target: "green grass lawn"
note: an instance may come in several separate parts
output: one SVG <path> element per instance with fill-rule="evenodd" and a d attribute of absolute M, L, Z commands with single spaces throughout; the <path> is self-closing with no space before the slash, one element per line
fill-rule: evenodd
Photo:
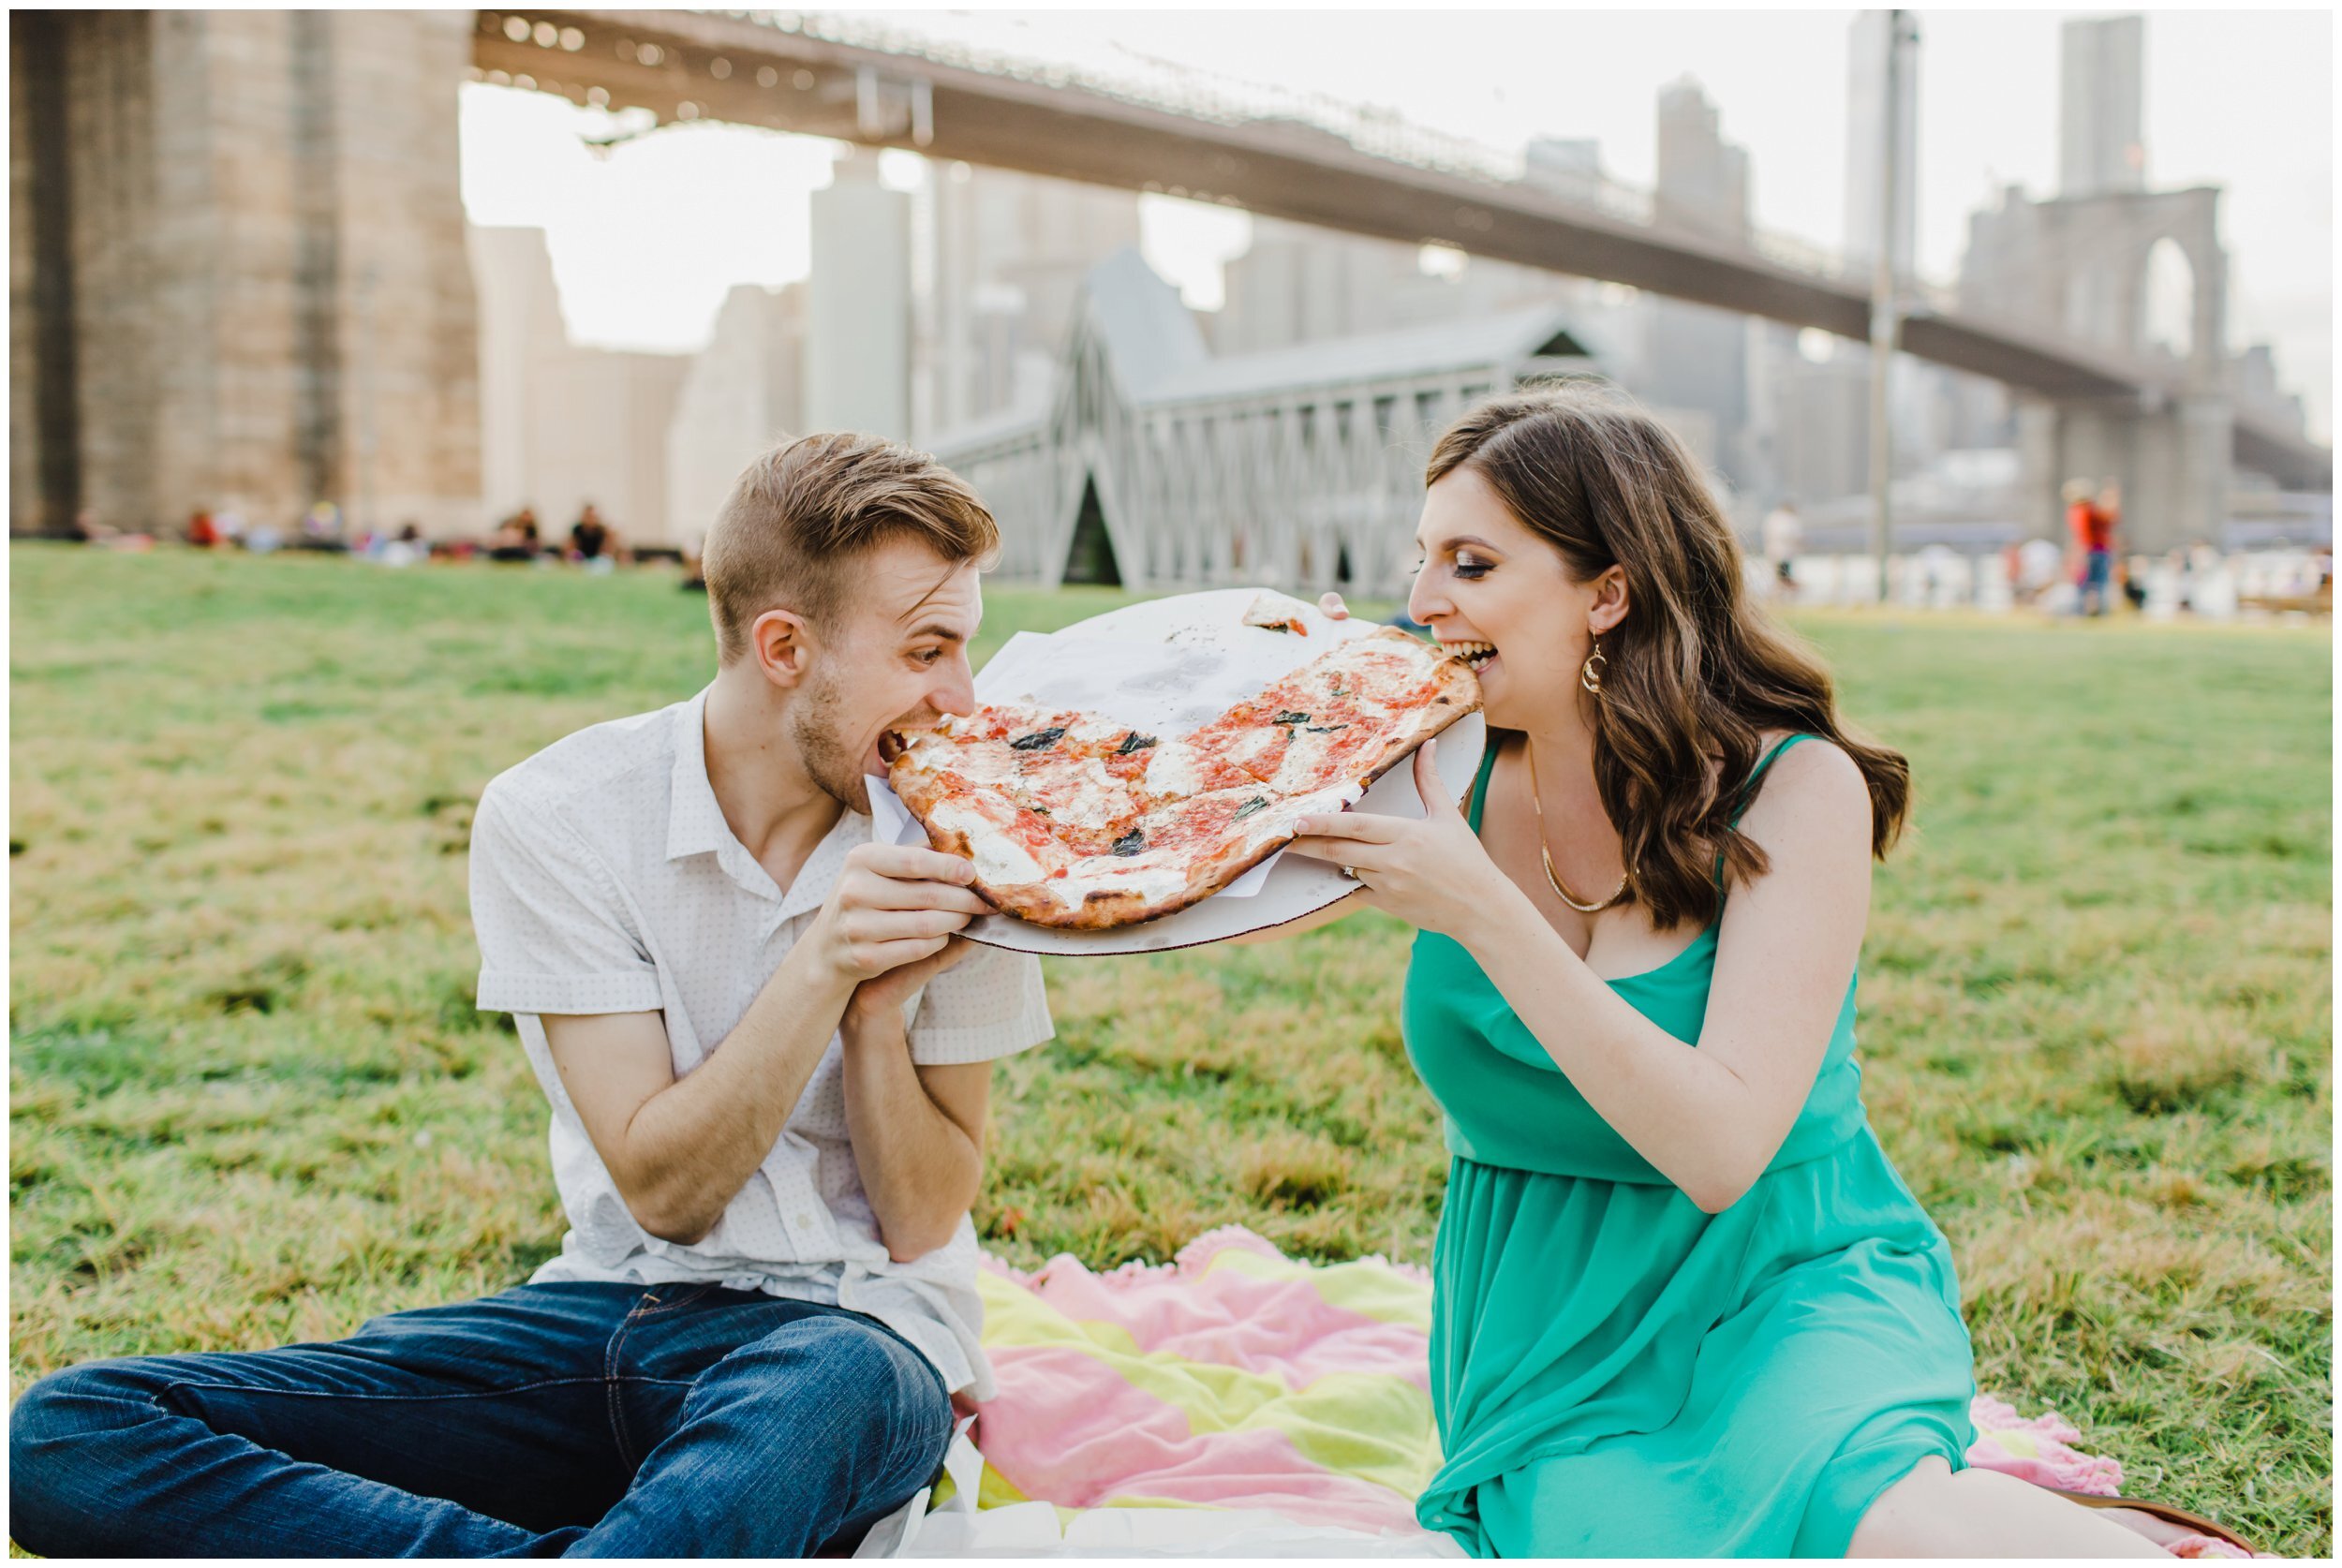
<path fill-rule="evenodd" d="M 16 1383 L 86 1357 L 334 1337 L 367 1315 L 506 1288 L 556 1249 L 561 1226 L 544 1156 L 546 1112 L 506 1019 L 477 1014 L 464 863 L 471 803 L 492 775 L 575 728 L 688 696 L 713 670 L 704 602 L 662 575 L 439 567 L 392 573 L 341 559 L 126 555 L 23 544 L 12 549 L 11 1373 Z M 1811 616 L 1799 623 L 1836 665 L 1849 713 L 1913 760 L 1917 825 L 1881 876 L 1862 968 L 1864 1090 L 1882 1140 L 1957 1249 L 1982 1383 L 2031 1412 L 2053 1405 L 2127 1467 L 2132 1489 L 2210 1511 L 2289 1555 L 2331 1553 L 2331 639 L 2326 630 Z M 1241 1221 L 1300 1254 L 1427 1259 L 1444 1185 L 1437 1117 L 1403 1058 L 1396 1013 L 1408 934 L 1371 913 L 1292 942 L 1049 967 L 1059 1041 L 1003 1066 L 979 1226 L 989 1247 L 1023 1265 L 1065 1250 L 1095 1267 L 1167 1255 L 1206 1227 Z M 997 592 L 980 655 L 1017 628 L 1051 629 L 1120 601 L 1114 594 Z"/>

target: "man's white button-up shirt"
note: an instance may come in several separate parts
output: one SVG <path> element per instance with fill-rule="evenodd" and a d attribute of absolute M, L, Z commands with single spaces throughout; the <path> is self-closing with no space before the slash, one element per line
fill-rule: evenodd
<path fill-rule="evenodd" d="M 933 1360 L 950 1388 L 988 1398 L 992 1381 L 981 1349 L 974 1228 L 964 1216 L 947 1245 L 907 1264 L 891 1262 L 858 1176 L 844 1110 L 841 1042 L 834 1035 L 777 1143 L 708 1235 L 689 1247 L 656 1238 L 638 1226 L 582 1124 L 552 1061 L 540 1016 L 660 1011 L 677 1077 L 693 1071 L 726 1036 L 827 899 L 849 850 L 870 839 L 870 818 L 845 812 L 784 892 L 728 827 L 704 767 L 704 692 L 661 711 L 588 727 L 495 777 L 476 808 L 470 852 L 471 908 L 482 958 L 478 1006 L 511 1013 L 550 1106 L 552 1171 L 571 1226 L 561 1250 L 531 1281 L 709 1282 L 841 1306 L 878 1318 Z M 983 947 L 929 983 L 907 1008 L 910 1055 L 916 1065 L 974 1063 L 1014 1054 L 1053 1035 L 1036 958 Z"/>

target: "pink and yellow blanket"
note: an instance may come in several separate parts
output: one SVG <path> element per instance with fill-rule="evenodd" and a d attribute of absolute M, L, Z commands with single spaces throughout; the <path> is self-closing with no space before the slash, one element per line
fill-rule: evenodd
<path fill-rule="evenodd" d="M 972 1437 L 982 1463 L 966 1447 L 926 1507 L 957 1513 L 964 1528 L 994 1510 L 1014 1510 L 1046 1539 L 1119 1541 L 1140 1517 L 1092 1514 L 1100 1510 L 1225 1510 L 1335 1537 L 1347 1531 L 1396 1552 L 1444 1547 L 1416 1525 L 1412 1501 L 1441 1458 L 1427 1379 L 1431 1285 L 1423 1271 L 1373 1259 L 1323 1266 L 1296 1262 L 1250 1231 L 1229 1226 L 1195 1239 L 1168 1265 L 1093 1273 L 1063 1255 L 1029 1276 L 989 1260 L 979 1282 L 987 1312 L 984 1339 L 1000 1381 L 1000 1397 L 978 1407 Z M 2007 1402 L 1979 1395 L 1969 1462 L 2039 1484 L 2109 1496 L 2120 1488 L 2120 1463 L 2075 1449 L 2080 1433 L 2052 1413 L 2023 1420 Z M 1193 1530 L 1211 1521 L 1155 1515 L 1150 1525 Z M 955 1536 L 930 1531 L 930 1550 Z"/>

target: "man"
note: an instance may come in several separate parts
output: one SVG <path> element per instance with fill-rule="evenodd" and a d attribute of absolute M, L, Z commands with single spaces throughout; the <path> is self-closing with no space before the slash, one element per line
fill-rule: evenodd
<path fill-rule="evenodd" d="M 1036 961 L 952 936 L 982 909 L 957 857 L 869 842 L 867 783 L 885 731 L 972 707 L 967 649 L 981 615 L 977 571 L 998 545 L 994 521 L 962 482 L 921 454 L 867 436 L 818 435 L 776 449 L 749 468 L 710 532 L 704 555 L 720 664 L 712 684 L 687 703 L 577 732 L 492 780 L 475 814 L 471 877 L 483 1008 L 511 1012 L 552 1110 L 553 1170 L 571 1230 L 530 1283 L 482 1301 L 389 1315 L 336 1343 L 96 1363 L 54 1375 L 28 1392 L 11 1417 L 12 1534 L 44 1554 L 800 1556 L 844 1546 L 931 1478 L 950 1436 L 952 1392 L 988 1396 L 969 1210 L 979 1185 L 991 1060 L 1050 1036 Z"/>

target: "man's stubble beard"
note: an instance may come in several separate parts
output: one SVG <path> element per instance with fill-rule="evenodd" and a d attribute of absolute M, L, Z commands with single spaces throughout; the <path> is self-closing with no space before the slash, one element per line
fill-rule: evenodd
<path fill-rule="evenodd" d="M 808 779 L 850 811 L 867 815 L 870 809 L 867 777 L 863 770 L 863 758 L 837 733 L 844 705 L 839 682 L 828 676 L 819 676 L 789 708 L 787 731 Z"/>

